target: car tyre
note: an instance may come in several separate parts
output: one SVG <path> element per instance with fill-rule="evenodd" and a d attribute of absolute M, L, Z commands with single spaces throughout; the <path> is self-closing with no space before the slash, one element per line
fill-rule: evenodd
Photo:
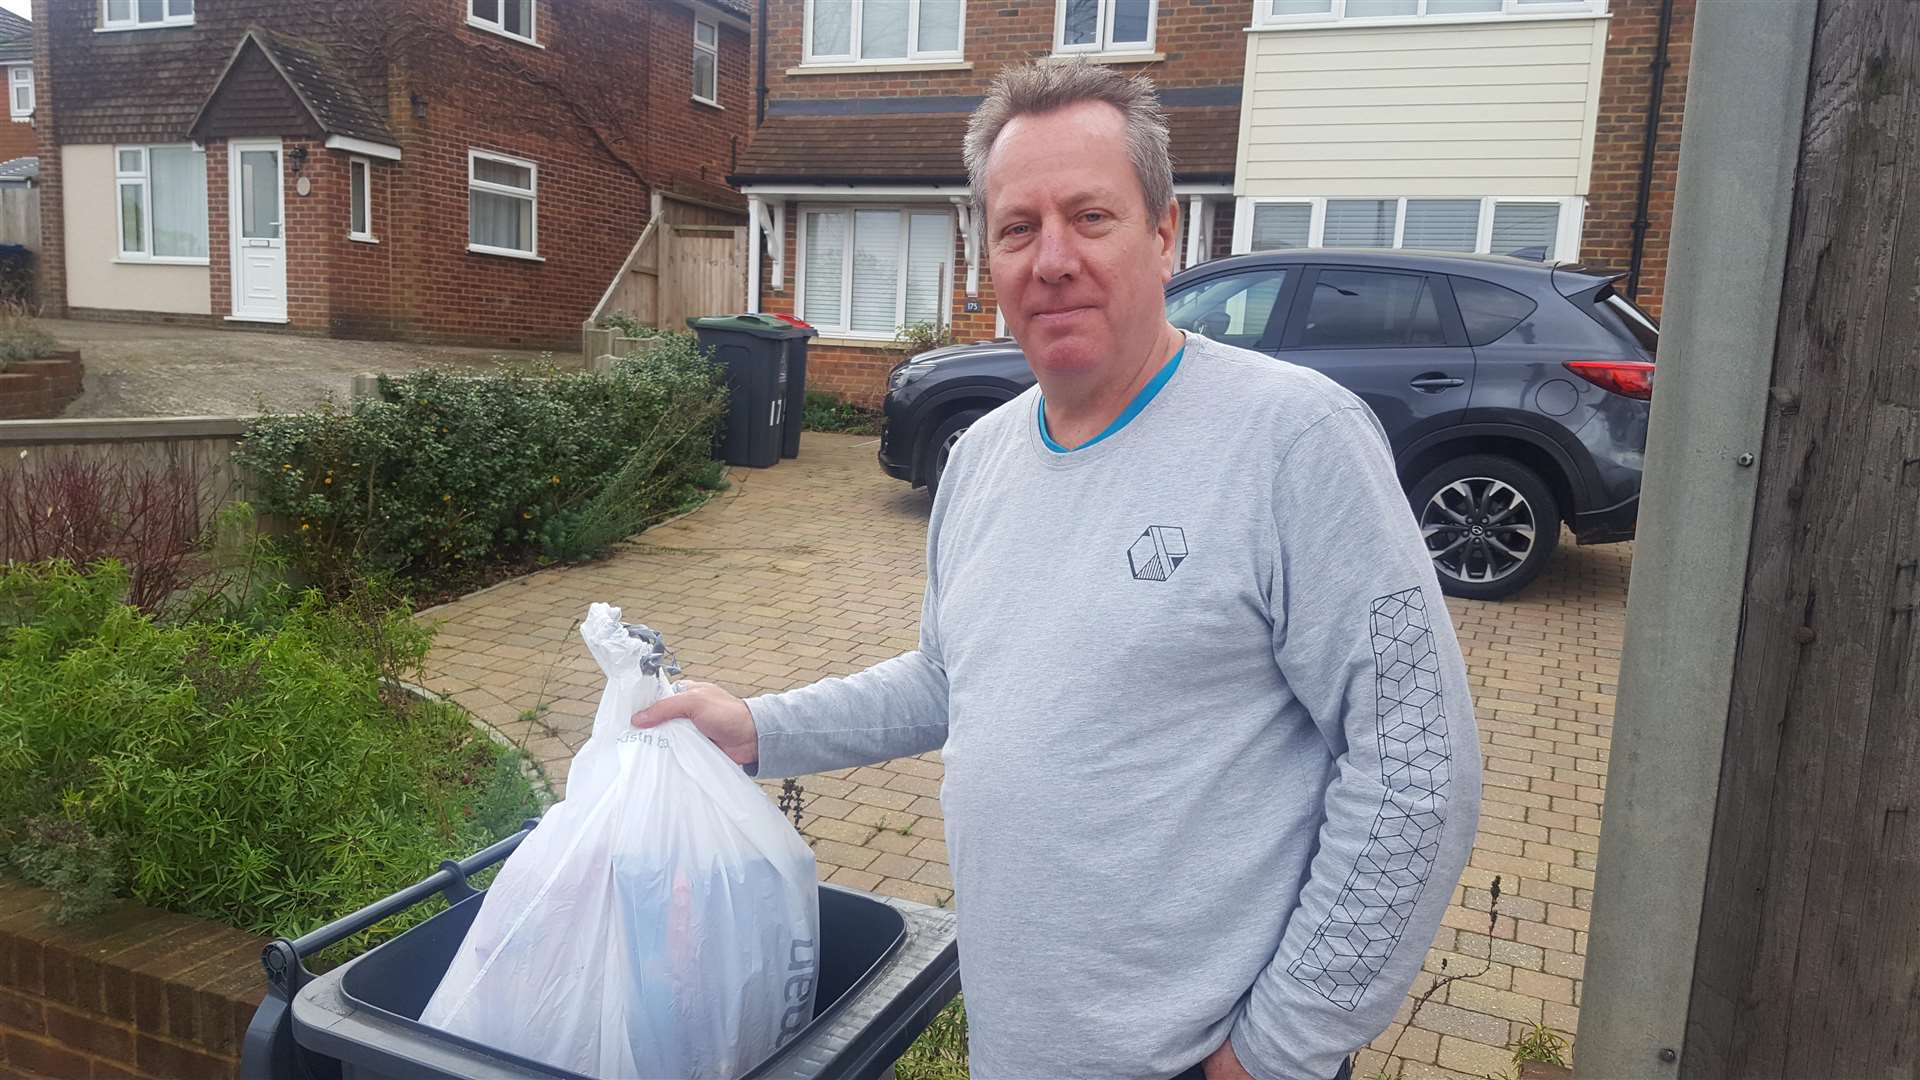
<path fill-rule="evenodd" d="M 930 498 L 937 496 L 938 487 L 954 444 L 965 431 L 985 414 L 985 410 L 967 409 L 956 413 L 942 421 L 935 429 L 924 450 L 930 456 L 925 469 L 926 485 Z"/>
<path fill-rule="evenodd" d="M 1560 538 L 1561 511 L 1548 484 L 1534 470 L 1510 458 L 1494 455 L 1468 455 L 1442 463 L 1416 482 L 1408 496 L 1444 593 L 1451 596 L 1483 600 L 1500 600 L 1519 593 L 1546 567 Z"/>

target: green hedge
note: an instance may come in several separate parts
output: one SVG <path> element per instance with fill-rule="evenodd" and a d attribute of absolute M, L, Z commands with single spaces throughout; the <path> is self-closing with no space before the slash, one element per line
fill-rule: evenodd
<path fill-rule="evenodd" d="M 719 469 L 709 461 L 712 436 L 724 411 L 724 379 L 688 336 L 676 335 L 673 342 L 643 358 L 617 362 L 610 374 L 505 372 L 478 377 L 431 370 L 380 380 L 380 396 L 310 413 L 268 416 L 253 425 L 235 458 L 255 479 L 258 507 L 286 523 L 294 565 L 314 580 L 339 583 L 371 570 L 423 582 L 445 581 L 484 563 L 533 557 L 582 557 L 674 510 L 699 483 L 713 483 Z M 603 499 L 617 479 L 623 496 L 616 507 Z"/>
<path fill-rule="evenodd" d="M 60 563 L 0 567 L 0 843 L 13 869 L 61 895 L 63 917 L 75 917 L 117 895 L 265 934 L 298 934 L 378 899 L 512 831 L 541 805 L 516 752 L 497 746 L 452 705 L 419 702 L 392 691 L 391 675 L 418 668 L 432 634 L 382 597 L 361 595 L 329 605 L 315 592 L 278 591 L 255 605 L 253 625 L 224 621 L 164 624 L 124 603 L 128 575 L 111 561 L 84 570 Z"/>

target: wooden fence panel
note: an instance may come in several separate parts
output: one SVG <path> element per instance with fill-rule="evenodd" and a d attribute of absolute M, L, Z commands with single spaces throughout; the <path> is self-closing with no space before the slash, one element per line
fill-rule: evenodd
<path fill-rule="evenodd" d="M 231 458 L 253 418 L 243 417 L 41 420 L 0 422 L 0 479 L 9 479 L 16 474 L 46 469 L 65 461 L 99 461 L 135 469 L 166 470 L 179 466 L 198 479 L 201 518 L 208 521 L 228 502 L 249 497 L 248 480 Z"/>
<path fill-rule="evenodd" d="M 40 248 L 39 187 L 27 184 L 0 184 L 0 243 L 22 245 L 34 251 Z"/>

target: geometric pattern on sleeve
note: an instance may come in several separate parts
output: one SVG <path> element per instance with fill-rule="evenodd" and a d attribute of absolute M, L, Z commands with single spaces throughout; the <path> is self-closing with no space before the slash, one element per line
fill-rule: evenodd
<path fill-rule="evenodd" d="M 1351 1011 L 1386 964 L 1410 920 L 1437 858 L 1445 808 L 1450 760 L 1437 657 L 1421 588 L 1378 597 L 1370 606 L 1372 649 L 1375 655 L 1378 735 L 1384 797 L 1366 842 L 1331 911 L 1300 956 L 1289 965 L 1290 974 L 1339 1007 Z"/>

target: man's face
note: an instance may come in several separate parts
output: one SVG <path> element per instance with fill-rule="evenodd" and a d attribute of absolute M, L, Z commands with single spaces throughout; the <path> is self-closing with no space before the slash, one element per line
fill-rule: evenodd
<path fill-rule="evenodd" d="M 1050 113 L 1016 117 L 1000 131 L 987 165 L 987 241 L 992 280 L 1008 326 L 1040 380 L 1097 384 L 1106 378 L 1130 378 L 1164 325 L 1164 287 L 1172 272 L 1178 213 L 1170 206 L 1151 216 L 1126 151 L 1125 124 L 1120 110 L 1101 102 L 1086 102 Z"/>

